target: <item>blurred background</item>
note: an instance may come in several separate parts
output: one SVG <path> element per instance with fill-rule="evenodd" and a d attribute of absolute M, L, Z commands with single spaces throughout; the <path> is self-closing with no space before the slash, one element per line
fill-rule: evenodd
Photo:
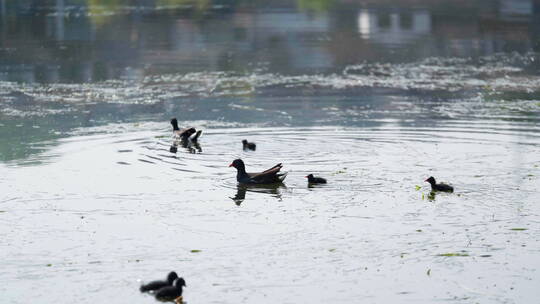
<path fill-rule="evenodd" d="M 27 0 L 15 1 L 1 0 L 0 5 L 1 17 L 0 48 L 0 80 L 33 83 L 85 83 L 116 79 L 140 80 L 149 75 L 211 71 L 251 72 L 263 68 L 268 71 L 290 74 L 340 72 L 348 65 L 364 62 L 383 62 L 400 63 L 416 61 L 428 57 L 479 57 L 501 52 L 531 52 L 540 49 L 540 2 L 533 0 L 430 1 L 412 0 L 391 1 L 337 0 L 258 1 L 208 0 L 140 0 L 136 1 L 108 0 Z"/>

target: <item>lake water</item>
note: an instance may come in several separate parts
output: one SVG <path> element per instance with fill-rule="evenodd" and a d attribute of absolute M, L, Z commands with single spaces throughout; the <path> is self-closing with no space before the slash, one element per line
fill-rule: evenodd
<path fill-rule="evenodd" d="M 107 0 L 0 1 L 0 275 L 2 303 L 152 303 L 156 300 L 137 291 L 141 281 L 163 278 L 174 269 L 187 281 L 183 299 L 188 303 L 531 303 L 538 302 L 540 271 L 540 3 L 532 0 L 456 1 L 265 1 Z M 231 161 L 242 157 L 249 172 L 265 169 L 281 162 L 289 173 L 284 185 L 245 187 L 237 184 Z M 203 129 L 200 145 L 171 152 L 171 117 L 177 117 L 182 125 Z M 430 176 L 454 185 L 456 192 L 431 194 L 425 179 Z M 328 185 L 309 187 L 304 176 L 310 173 L 328 178 Z M 242 151 L 241 139 L 257 142 L 257 151 Z"/>

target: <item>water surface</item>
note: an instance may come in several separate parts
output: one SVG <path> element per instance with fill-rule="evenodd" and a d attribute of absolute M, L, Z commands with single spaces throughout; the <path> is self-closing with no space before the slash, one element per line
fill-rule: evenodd
<path fill-rule="evenodd" d="M 188 303 L 412 302 L 417 303 L 529 303 L 537 300 L 539 237 L 540 114 L 539 9 L 535 1 L 415 1 L 412 5 L 407 1 L 282 1 L 269 3 L 236 1 L 60 1 L 0 1 L 0 216 L 1 295 L 8 304 L 38 301 L 49 303 L 153 303 L 153 298 L 138 293 L 139 281 L 164 277 L 170 269 L 179 272 L 188 281 L 184 297 Z M 262 170 L 281 162 L 289 173 L 284 185 L 261 187 L 237 186 L 234 169 L 227 166 L 235 158 L 243 158 L 250 170 Z M 199 146 L 168 152 L 172 142 L 169 118 L 204 129 Z M 431 194 L 424 180 L 431 175 L 456 186 L 455 194 Z M 329 184 L 308 188 L 304 176 L 310 173 L 328 178 Z M 257 142 L 257 151 L 241 151 L 241 139 Z"/>

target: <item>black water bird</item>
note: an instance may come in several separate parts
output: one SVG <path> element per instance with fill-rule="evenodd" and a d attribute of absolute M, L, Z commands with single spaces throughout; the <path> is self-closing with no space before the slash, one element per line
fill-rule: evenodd
<path fill-rule="evenodd" d="M 196 143 L 198 139 L 202 133 L 202 130 L 199 130 L 195 132 L 195 135 L 190 138 L 191 141 L 195 143 Z"/>
<path fill-rule="evenodd" d="M 313 174 L 310 174 L 304 177 L 308 178 L 308 183 L 311 184 L 325 184 L 327 183 L 326 179 L 319 177 L 314 177 Z"/>
<path fill-rule="evenodd" d="M 430 183 L 432 190 L 433 191 L 452 192 L 454 191 L 454 188 L 452 186 L 442 183 L 437 184 L 435 178 L 431 176 L 427 179 L 424 181 Z"/>
<path fill-rule="evenodd" d="M 271 168 L 259 173 L 247 173 L 245 170 L 245 166 L 244 162 L 240 159 L 236 159 L 228 166 L 237 168 L 237 174 L 236 178 L 239 183 L 248 184 L 263 184 L 282 183 L 288 173 L 284 173 L 278 174 L 282 167 L 282 164 L 280 163 L 276 165 Z"/>
<path fill-rule="evenodd" d="M 244 150 L 251 150 L 255 151 L 256 149 L 256 144 L 252 142 L 248 142 L 245 138 L 243 141 L 242 139 L 243 149 Z"/>
<path fill-rule="evenodd" d="M 179 137 L 183 140 L 187 140 L 189 139 L 192 141 L 196 142 L 200 136 L 202 132 L 201 130 L 197 131 L 195 128 L 191 127 L 186 128 L 182 129 L 179 128 L 177 119 L 173 118 L 172 120 L 171 118 L 171 124 L 173 127 L 173 133 L 174 135 Z M 196 135 L 192 137 L 193 138 L 189 138 L 194 134 Z"/>
<path fill-rule="evenodd" d="M 171 286 L 173 283 L 178 277 L 177 273 L 173 271 L 168 274 L 168 275 L 166 280 L 160 280 L 152 281 L 147 284 L 145 284 L 140 287 L 140 291 L 143 292 L 155 291 L 168 286 Z"/>
<path fill-rule="evenodd" d="M 182 278 L 178 278 L 174 281 L 173 286 L 167 286 L 160 289 L 155 293 L 155 298 L 160 301 L 174 301 L 181 297 L 183 292 L 183 287 L 187 286 L 186 285 L 185 280 Z M 180 301 L 178 302 L 181 302 L 181 298 Z"/>

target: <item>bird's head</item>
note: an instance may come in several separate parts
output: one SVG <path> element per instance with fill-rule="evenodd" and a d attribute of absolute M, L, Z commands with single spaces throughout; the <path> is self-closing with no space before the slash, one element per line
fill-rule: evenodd
<path fill-rule="evenodd" d="M 228 166 L 231 167 L 235 167 L 237 169 L 243 168 L 245 167 L 244 162 L 240 159 L 236 159 Z"/>
<path fill-rule="evenodd" d="M 178 277 L 177 273 L 173 271 L 169 273 L 167 277 L 167 281 L 168 281 L 171 286 Z"/>
<path fill-rule="evenodd" d="M 175 284 L 176 287 L 181 287 L 181 286 L 185 287 L 186 285 L 186 283 L 184 279 L 180 277 L 181 278 L 176 279 Z"/>
<path fill-rule="evenodd" d="M 427 182 L 431 184 L 435 184 L 436 182 L 435 178 L 432 176 L 430 177 L 424 181 Z"/>

